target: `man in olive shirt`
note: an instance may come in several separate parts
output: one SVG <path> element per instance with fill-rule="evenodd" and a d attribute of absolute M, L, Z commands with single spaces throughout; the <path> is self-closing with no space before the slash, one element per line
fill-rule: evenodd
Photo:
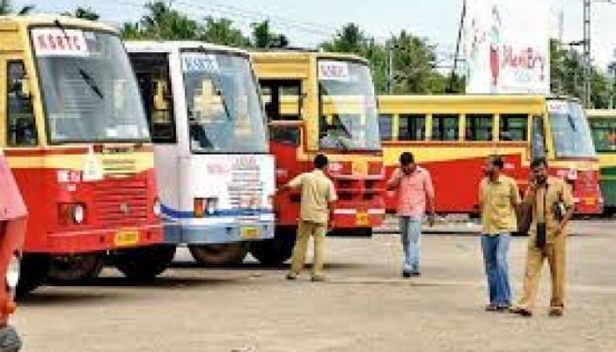
<path fill-rule="evenodd" d="M 549 312 L 549 316 L 562 316 L 564 312 L 565 258 L 567 230 L 567 225 L 574 212 L 574 201 L 570 187 L 560 178 L 548 176 L 548 167 L 545 158 L 537 158 L 531 163 L 532 179 L 524 201 L 533 205 L 533 214 L 528 247 L 523 295 L 519 302 L 510 311 L 528 317 L 532 315 L 543 262 L 547 259 L 550 269 L 552 284 L 552 295 Z"/>
<path fill-rule="evenodd" d="M 486 311 L 500 311 L 508 309 L 511 304 L 511 291 L 509 279 L 507 257 L 511 233 L 517 229 L 516 208 L 521 202 L 519 190 L 515 180 L 501 173 L 505 164 L 500 156 L 492 156 L 487 159 L 484 169 L 486 177 L 481 181 L 479 188 L 479 199 L 482 223 L 482 237 L 481 242 L 485 268 L 488 280 L 489 296 L 490 303 L 486 307 Z"/>
<path fill-rule="evenodd" d="M 303 173 L 299 175 L 282 187 L 278 191 L 301 188 L 301 198 L 300 215 L 295 246 L 293 251 L 291 271 L 287 274 L 287 279 L 296 279 L 304 267 L 308 241 L 311 235 L 314 237 L 314 260 L 312 274 L 312 281 L 323 281 L 323 249 L 325 236 L 329 228 L 333 228 L 333 219 L 332 215 L 334 204 L 337 198 L 333 182 L 325 174 L 328 164 L 328 158 L 324 155 L 320 154 L 315 157 L 314 162 L 315 169 L 311 172 Z"/>

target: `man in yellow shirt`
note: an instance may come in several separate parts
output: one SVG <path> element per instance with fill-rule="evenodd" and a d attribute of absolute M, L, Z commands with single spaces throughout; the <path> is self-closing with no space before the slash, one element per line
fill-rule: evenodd
<path fill-rule="evenodd" d="M 312 235 L 314 239 L 314 261 L 312 271 L 312 281 L 321 281 L 325 279 L 323 273 L 323 246 L 328 227 L 333 228 L 333 214 L 334 204 L 337 198 L 333 182 L 327 176 L 325 172 L 328 166 L 328 159 L 325 155 L 319 154 L 314 158 L 314 171 L 300 174 L 288 183 L 280 188 L 278 192 L 290 189 L 301 189 L 301 198 L 300 215 L 295 246 L 293 251 L 291 271 L 287 274 L 287 279 L 291 280 L 296 279 L 303 269 L 309 239 Z"/>
<path fill-rule="evenodd" d="M 521 202 L 519 190 L 515 180 L 501 173 L 505 164 L 500 156 L 492 156 L 487 159 L 484 170 L 486 176 L 479 185 L 479 199 L 482 223 L 482 236 L 481 243 L 483 254 L 485 269 L 488 281 L 489 297 L 490 302 L 486 307 L 486 311 L 502 311 L 508 309 L 511 304 L 511 293 L 508 269 L 508 262 L 507 257 L 511 233 L 517 230 L 516 208 Z"/>
<path fill-rule="evenodd" d="M 548 176 L 548 166 L 545 158 L 537 158 L 531 163 L 532 179 L 525 197 L 524 202 L 533 205 L 533 217 L 529 238 L 523 296 L 510 312 L 528 317 L 532 316 L 537 291 L 543 262 L 547 259 L 550 269 L 552 284 L 552 295 L 549 312 L 549 316 L 562 316 L 564 312 L 565 258 L 566 248 L 567 225 L 574 212 L 574 202 L 570 187 L 560 178 Z"/>

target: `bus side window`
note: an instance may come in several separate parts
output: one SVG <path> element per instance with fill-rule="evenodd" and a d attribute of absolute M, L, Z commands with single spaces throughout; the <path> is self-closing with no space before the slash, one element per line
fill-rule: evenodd
<path fill-rule="evenodd" d="M 540 116 L 533 116 L 532 142 L 532 157 L 535 158 L 541 157 L 545 157 L 547 151 L 546 149 L 544 129 L 544 119 Z"/>
<path fill-rule="evenodd" d="M 296 147 L 300 145 L 301 135 L 300 128 L 296 126 L 286 126 L 280 127 L 270 128 L 269 132 L 271 141 L 277 142 L 285 144 L 289 144 Z"/>
<path fill-rule="evenodd" d="M 493 141 L 492 131 L 492 127 L 494 123 L 494 116 L 487 114 L 467 114 L 466 117 L 466 134 L 465 139 L 469 141 Z"/>
<path fill-rule="evenodd" d="M 28 80 L 23 61 L 9 61 L 7 65 L 7 142 L 8 146 L 33 146 L 38 144 L 36 124 Z"/>
<path fill-rule="evenodd" d="M 425 139 L 425 126 L 426 116 L 417 114 L 402 114 L 399 118 L 399 129 L 398 140 L 409 141 L 420 141 Z"/>
<path fill-rule="evenodd" d="M 441 141 L 454 141 L 458 140 L 459 119 L 459 115 L 443 114 L 433 114 L 432 140 Z"/>
<path fill-rule="evenodd" d="M 381 114 L 379 120 L 379 129 L 382 142 L 383 141 L 391 141 L 393 137 L 392 133 L 393 131 L 393 115 L 391 114 Z"/>
<path fill-rule="evenodd" d="M 500 138 L 501 141 L 526 141 L 527 139 L 528 115 L 520 114 L 500 114 L 500 124 L 499 128 Z"/>
<path fill-rule="evenodd" d="M 131 59 L 137 78 L 146 115 L 149 123 L 151 136 L 154 143 L 176 143 L 176 137 L 173 98 L 172 96 L 170 75 L 168 65 L 168 58 L 167 54 L 154 54 L 131 54 Z"/>
<path fill-rule="evenodd" d="M 279 121 L 283 120 L 290 121 L 296 121 L 301 120 L 301 114 L 303 102 L 303 98 L 301 80 L 259 80 L 265 112 L 268 121 Z"/>

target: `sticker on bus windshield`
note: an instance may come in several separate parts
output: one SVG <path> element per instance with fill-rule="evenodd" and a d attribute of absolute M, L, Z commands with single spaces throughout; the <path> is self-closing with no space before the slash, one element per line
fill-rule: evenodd
<path fill-rule="evenodd" d="M 319 61 L 318 66 L 318 75 L 320 80 L 326 80 L 349 81 L 350 79 L 349 67 L 348 63 L 339 61 Z"/>
<path fill-rule="evenodd" d="M 561 114 L 566 114 L 570 111 L 569 110 L 568 102 L 560 100 L 548 100 L 547 102 L 547 106 L 548 112 L 552 113 Z"/>
<path fill-rule="evenodd" d="M 83 31 L 79 30 L 69 29 L 64 30 L 53 28 L 38 28 L 32 30 L 32 38 L 36 56 L 43 56 L 87 57 L 89 53 L 87 43 Z"/>
<path fill-rule="evenodd" d="M 217 73 L 219 69 L 216 57 L 215 55 L 199 53 L 193 53 L 189 54 L 182 54 L 182 66 L 183 72 L 202 72 Z"/>

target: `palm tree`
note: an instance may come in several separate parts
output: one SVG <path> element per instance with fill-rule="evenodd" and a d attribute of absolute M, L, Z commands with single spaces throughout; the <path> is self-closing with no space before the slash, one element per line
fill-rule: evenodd
<path fill-rule="evenodd" d="M 0 15 L 5 15 L 14 14 L 15 12 L 11 5 L 11 4 L 10 0 L 0 0 Z M 21 15 L 25 15 L 31 12 L 35 7 L 34 5 L 29 5 L 22 7 L 18 12 L 17 10 L 16 14 Z"/>

